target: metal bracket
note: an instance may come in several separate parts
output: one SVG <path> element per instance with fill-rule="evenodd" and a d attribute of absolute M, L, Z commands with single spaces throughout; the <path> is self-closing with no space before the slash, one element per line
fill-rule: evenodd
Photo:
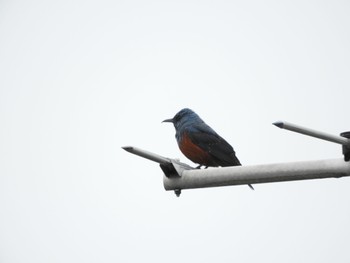
<path fill-rule="evenodd" d="M 170 162 L 165 164 L 160 164 L 160 166 L 164 173 L 168 178 L 177 177 L 181 177 L 184 170 L 187 170 L 196 169 L 184 163 L 182 163 L 177 160 L 173 159 L 169 159 Z"/>
<path fill-rule="evenodd" d="M 139 148 L 131 146 L 126 146 L 121 148 L 129 152 L 142 157 L 158 163 L 160 164 L 160 167 L 164 173 L 166 177 L 171 178 L 180 178 L 185 170 L 190 170 L 197 169 L 190 166 L 175 159 L 167 158 L 151 152 L 143 150 Z M 174 191 L 177 197 L 179 197 L 181 193 L 181 189 L 175 189 Z"/>
<path fill-rule="evenodd" d="M 344 160 L 346 161 L 350 161 L 350 146 L 348 145 L 343 145 L 342 147 L 342 151 L 344 156 Z M 350 132 L 348 131 L 346 132 L 344 132 L 340 134 L 340 136 L 344 137 L 348 139 L 350 139 Z"/>
<path fill-rule="evenodd" d="M 171 178 L 180 178 L 185 170 L 191 170 L 196 169 L 184 163 L 179 162 L 178 160 L 170 159 L 171 163 L 161 164 L 160 165 L 160 166 L 166 177 Z M 174 190 L 175 195 L 178 197 L 181 195 L 181 188 L 180 190 L 179 188 Z"/>

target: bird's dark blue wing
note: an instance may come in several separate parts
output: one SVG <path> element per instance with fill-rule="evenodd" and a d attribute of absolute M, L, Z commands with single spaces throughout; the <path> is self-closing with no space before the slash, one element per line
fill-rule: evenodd
<path fill-rule="evenodd" d="M 205 151 L 210 154 L 212 163 L 208 166 L 236 166 L 241 164 L 237 157 L 236 158 L 235 152 L 232 146 L 225 140 L 214 131 L 214 130 L 204 123 L 199 124 L 201 125 L 195 125 L 191 127 L 188 131 L 188 135 L 192 142 Z"/>

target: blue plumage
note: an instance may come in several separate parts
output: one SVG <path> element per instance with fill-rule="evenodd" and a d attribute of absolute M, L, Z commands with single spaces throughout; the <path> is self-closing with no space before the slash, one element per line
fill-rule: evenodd
<path fill-rule="evenodd" d="M 175 118 L 165 120 L 164 122 L 173 122 L 176 132 L 175 136 L 180 149 L 187 158 L 201 166 L 211 166 L 215 167 L 220 166 L 236 166 L 241 164 L 235 154 L 233 147 L 209 126 L 193 111 L 191 109 L 185 108 L 178 112 L 174 117 Z"/>

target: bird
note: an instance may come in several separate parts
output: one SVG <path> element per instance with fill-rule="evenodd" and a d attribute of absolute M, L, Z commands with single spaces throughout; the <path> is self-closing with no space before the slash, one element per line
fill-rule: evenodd
<path fill-rule="evenodd" d="M 232 146 L 200 118 L 199 115 L 189 108 L 185 108 L 181 110 L 172 118 L 164 120 L 163 122 L 173 123 L 176 131 L 175 137 L 177 141 L 179 148 L 184 155 L 193 162 L 199 164 L 198 169 L 205 165 L 205 168 L 212 167 L 217 167 L 240 166 L 241 164 Z M 249 183 L 249 187 L 254 190 L 254 189 Z"/>

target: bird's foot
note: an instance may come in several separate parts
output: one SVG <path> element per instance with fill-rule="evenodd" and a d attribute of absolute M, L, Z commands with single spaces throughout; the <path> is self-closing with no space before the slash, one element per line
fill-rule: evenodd
<path fill-rule="evenodd" d="M 199 165 L 195 168 L 197 169 L 201 169 L 202 166 L 204 166 L 204 165 Z M 209 167 L 207 166 L 204 167 L 204 169 L 207 169 Z"/>

